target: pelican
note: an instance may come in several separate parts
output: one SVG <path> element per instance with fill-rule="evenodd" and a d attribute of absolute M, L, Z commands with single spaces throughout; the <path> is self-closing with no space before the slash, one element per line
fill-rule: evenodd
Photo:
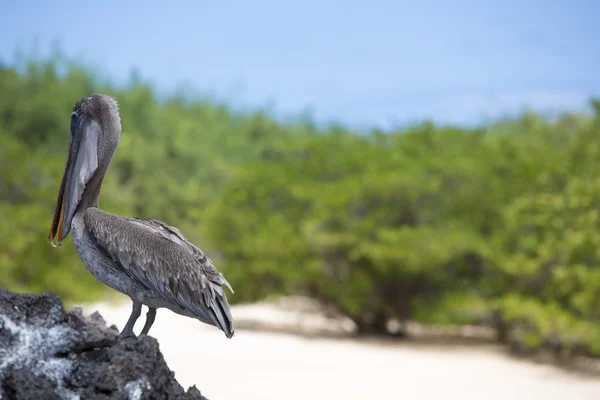
<path fill-rule="evenodd" d="M 104 284 L 130 297 L 133 303 L 132 312 L 120 336 L 135 336 L 133 328 L 141 313 L 142 305 L 148 306 L 145 324 L 140 335 L 147 335 L 154 322 L 157 309 L 162 307 L 184 316 L 190 317 L 220 328 L 229 339 L 234 335 L 233 319 L 223 285 L 233 292 L 228 282 L 203 252 L 183 236 L 179 230 L 160 221 L 147 218 L 132 218 L 109 213 L 98 208 L 99 195 L 103 180 L 113 156 L 118 146 L 121 132 L 121 124 L 117 101 L 112 97 L 100 94 L 93 94 L 77 101 L 71 114 L 69 149 L 48 240 L 55 247 L 59 246 L 72 230 L 72 239 L 77 252 L 84 264 L 94 277 Z"/>

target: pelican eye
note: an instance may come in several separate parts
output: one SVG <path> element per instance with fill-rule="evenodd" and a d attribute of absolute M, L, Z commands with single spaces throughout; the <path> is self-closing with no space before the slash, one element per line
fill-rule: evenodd
<path fill-rule="evenodd" d="M 71 113 L 71 124 L 70 122 L 71 128 L 71 135 L 73 136 L 75 135 L 75 131 L 78 121 L 78 115 L 75 111 Z"/>

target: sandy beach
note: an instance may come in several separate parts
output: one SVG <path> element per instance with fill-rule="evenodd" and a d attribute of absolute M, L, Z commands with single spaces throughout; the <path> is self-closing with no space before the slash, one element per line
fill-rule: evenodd
<path fill-rule="evenodd" d="M 525 400 L 537 399 L 552 400 L 557 399 L 584 400 L 600 399 L 600 379 L 576 374 L 551 366 L 512 358 L 493 346 L 441 345 L 417 345 L 401 341 L 383 342 L 328 338 L 313 338 L 291 334 L 239 329 L 231 340 L 215 328 L 161 309 L 150 334 L 158 340 L 166 361 L 184 388 L 195 384 L 210 400 L 283 400 L 327 399 L 362 400 L 367 398 L 390 399 Z M 252 320 L 273 325 L 291 323 L 294 315 L 285 317 L 276 306 L 263 305 L 233 306 L 233 315 L 248 324 Z M 83 306 L 85 314 L 98 310 L 109 324 L 122 328 L 130 313 L 130 302 L 117 303 L 101 303 Z M 143 313 L 136 327 L 136 333 L 141 329 L 145 317 Z M 312 324 L 319 324 L 319 319 L 313 319 Z"/>

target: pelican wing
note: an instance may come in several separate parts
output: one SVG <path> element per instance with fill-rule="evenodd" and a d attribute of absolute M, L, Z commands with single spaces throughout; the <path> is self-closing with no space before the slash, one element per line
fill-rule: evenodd
<path fill-rule="evenodd" d="M 179 230 L 155 219 L 143 219 L 124 217 L 105 212 L 97 208 L 88 208 L 84 216 L 86 226 L 97 243 L 124 271 L 141 285 L 160 294 L 167 300 L 188 310 L 206 322 L 211 322 L 223 330 L 229 338 L 234 332 L 229 304 L 222 287 L 224 285 L 233 291 L 223 275 L 217 271 L 211 260 L 197 247 L 185 239 Z"/>

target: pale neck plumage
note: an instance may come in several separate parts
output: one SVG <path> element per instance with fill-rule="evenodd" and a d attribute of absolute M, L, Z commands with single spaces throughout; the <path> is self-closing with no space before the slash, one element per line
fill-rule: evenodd
<path fill-rule="evenodd" d="M 120 122 L 105 118 L 103 122 L 103 134 L 100 139 L 98 159 L 98 168 L 86 186 L 76 212 L 81 212 L 91 207 L 99 208 L 99 201 L 100 193 L 104 178 L 106 174 L 119 143 L 120 131 Z"/>

